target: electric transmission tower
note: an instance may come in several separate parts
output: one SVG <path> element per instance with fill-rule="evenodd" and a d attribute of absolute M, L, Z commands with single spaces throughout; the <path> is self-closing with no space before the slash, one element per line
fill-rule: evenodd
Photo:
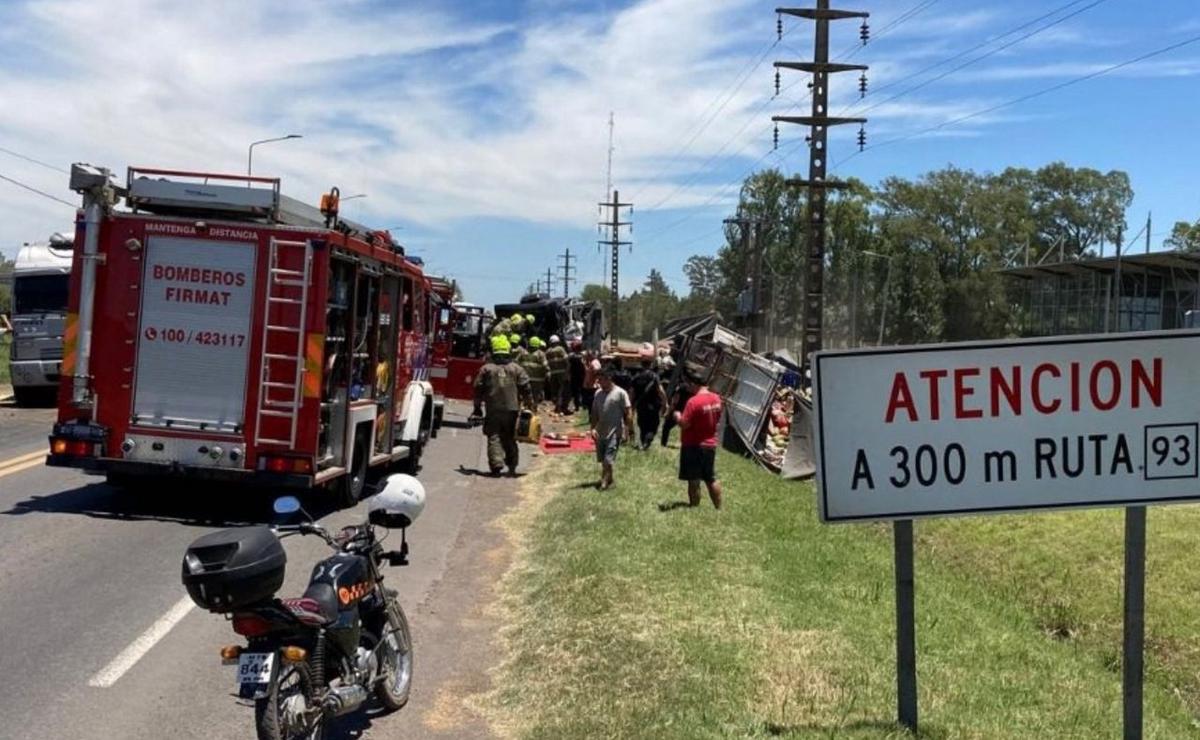
<path fill-rule="evenodd" d="M 826 210 L 827 190 L 845 188 L 847 183 L 826 179 L 828 158 L 827 137 L 829 125 L 860 124 L 858 139 L 860 150 L 866 145 L 865 118 L 851 117 L 832 117 L 828 115 L 829 77 L 831 73 L 860 71 L 859 88 L 861 94 L 866 95 L 866 66 L 829 62 L 829 21 L 856 18 L 863 19 L 860 34 L 863 45 L 869 40 L 868 13 L 831 9 L 829 0 L 816 0 L 816 8 L 778 8 L 777 33 L 782 39 L 782 16 L 787 15 L 813 20 L 815 24 L 814 59 L 810 62 L 775 61 L 777 94 L 780 82 L 779 68 L 811 73 L 812 106 L 810 116 L 772 116 L 775 123 L 775 143 L 778 147 L 778 123 L 792 123 L 811 127 L 807 139 L 810 149 L 809 175 L 807 179 L 789 180 L 788 185 L 807 188 L 809 229 L 807 267 L 804 283 L 805 308 L 804 319 L 805 326 L 801 354 L 803 363 L 810 362 L 811 354 L 823 348 L 823 284 L 826 241 Z"/>
<path fill-rule="evenodd" d="M 558 256 L 562 262 L 558 265 L 562 278 L 562 294 L 564 299 L 568 298 L 570 294 L 570 284 L 575 282 L 576 278 L 571 275 L 576 269 L 572 264 L 578 257 L 572 254 L 568 247 L 563 254 Z"/>
<path fill-rule="evenodd" d="M 633 203 L 620 203 L 618 190 L 613 189 L 611 202 L 598 203 L 601 209 L 610 209 L 609 220 L 599 222 L 600 226 L 609 228 L 609 240 L 599 240 L 600 245 L 607 245 L 611 247 L 610 264 L 610 293 L 609 322 L 610 344 L 614 349 L 617 345 L 619 328 L 618 306 L 619 302 L 619 251 L 621 246 L 632 246 L 632 241 L 621 241 L 621 227 L 632 227 L 632 221 L 620 221 L 620 210 L 627 207 L 631 216 Z"/>

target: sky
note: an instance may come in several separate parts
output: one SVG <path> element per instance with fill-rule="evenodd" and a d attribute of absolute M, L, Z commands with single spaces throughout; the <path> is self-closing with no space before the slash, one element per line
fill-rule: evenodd
<path fill-rule="evenodd" d="M 486 305 L 512 301 L 549 268 L 561 292 L 555 267 L 565 249 L 577 256 L 579 284 L 606 280 L 596 224 L 607 190 L 609 115 L 613 114 L 612 184 L 633 207 L 631 244 L 620 255 L 622 293 L 634 290 L 657 268 L 678 293 L 688 291 L 682 267 L 689 255 L 715 253 L 744 176 L 761 167 L 806 174 L 805 130 L 785 124 L 773 151 L 771 115 L 809 115 L 805 75 L 784 70 L 781 95 L 774 96 L 774 62 L 812 58 L 813 23 L 785 16 L 783 40 L 776 39 L 776 3 L 745 0 L 463 0 L 457 3 L 366 0 L 252 0 L 181 3 L 170 0 L 0 0 L 0 175 L 74 204 L 65 173 L 71 162 L 90 162 L 123 174 L 128 166 L 243 173 L 250 141 L 295 133 L 303 138 L 256 147 L 254 174 L 281 177 L 284 193 L 314 203 L 331 187 L 366 196 L 343 203 L 343 216 L 391 231 L 433 273 L 455 277 L 469 300 Z M 986 171 L 1054 162 L 1129 172 L 1136 195 L 1126 233 L 1135 234 L 1153 211 L 1152 248 L 1158 249 L 1175 221 L 1199 219 L 1200 41 L 1012 105 L 1003 105 L 1200 35 L 1200 4 L 1192 0 L 835 0 L 834 7 L 870 12 L 874 39 L 860 49 L 856 20 L 833 23 L 833 58 L 869 65 L 869 94 L 861 101 L 855 73 L 837 75 L 830 89 L 833 115 L 866 113 L 869 149 L 856 155 L 856 127 L 835 128 L 829 147 L 835 175 L 876 183 L 889 176 L 912 177 L 949 165 Z M 11 257 L 20 245 L 69 227 L 74 209 L 0 178 L 0 251 Z"/>

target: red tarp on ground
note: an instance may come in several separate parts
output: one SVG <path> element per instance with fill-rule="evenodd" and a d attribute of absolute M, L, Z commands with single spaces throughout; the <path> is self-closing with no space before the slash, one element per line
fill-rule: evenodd
<path fill-rule="evenodd" d="M 544 454 L 550 455 L 555 454 L 586 453 L 595 451 L 595 442 L 589 437 L 573 437 L 563 440 L 556 440 L 544 435 L 540 441 L 540 448 Z"/>

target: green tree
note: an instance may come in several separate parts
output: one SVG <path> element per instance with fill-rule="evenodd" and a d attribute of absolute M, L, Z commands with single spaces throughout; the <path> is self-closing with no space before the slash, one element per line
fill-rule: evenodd
<path fill-rule="evenodd" d="M 1054 163 L 1036 170 L 1012 167 L 996 175 L 949 167 L 913 179 L 890 177 L 873 189 L 852 180 L 845 189 L 831 194 L 826 214 L 825 324 L 829 345 L 875 340 L 880 319 L 886 319 L 885 342 L 904 343 L 1001 337 L 1014 331 L 1012 287 L 998 272 L 1028 259 L 1035 262 L 1054 250 L 1069 259 L 1091 254 L 1124 238 L 1125 214 L 1133 195 L 1128 175 Z M 808 227 L 802 190 L 788 186 L 782 173 L 773 169 L 752 174 L 743 184 L 736 214 L 761 221 L 759 237 L 764 247 L 764 276 L 768 281 L 767 301 L 775 335 L 800 336 L 804 319 L 803 291 L 807 267 Z M 679 310 L 711 306 L 731 318 L 737 315 L 737 297 L 752 274 L 754 252 L 747 248 L 740 226 L 730 224 L 725 228 L 725 243 L 714 256 L 696 255 L 684 266 L 692 291 Z M 1179 225 L 1169 243 L 1200 251 L 1200 226 Z"/>
<path fill-rule="evenodd" d="M 610 301 L 611 292 L 609 288 L 602 285 L 589 283 L 584 286 L 581 292 L 581 301 L 597 301 L 605 305 Z"/>
<path fill-rule="evenodd" d="M 1062 241 L 1064 255 L 1072 258 L 1094 253 L 1106 244 L 1120 243 L 1126 231 L 1125 213 L 1134 198 L 1128 174 L 1118 171 L 1105 173 L 1089 168 L 1071 168 L 1060 161 L 1041 168 L 1033 175 L 1030 196 L 1037 225 L 1044 243 L 1053 244 Z"/>
<path fill-rule="evenodd" d="M 671 290 L 658 270 L 652 269 L 641 289 L 622 299 L 620 304 L 621 320 L 621 332 L 624 338 L 643 340 L 651 339 L 655 329 L 667 321 L 679 315 L 679 300 Z"/>
<path fill-rule="evenodd" d="M 687 260 L 683 268 L 685 274 L 688 280 L 692 296 L 707 298 L 711 299 L 717 294 L 721 287 L 722 278 L 716 257 L 705 255 L 694 255 Z"/>
<path fill-rule="evenodd" d="M 1181 221 L 1175 223 L 1170 235 L 1164 242 L 1169 249 L 1193 252 L 1200 251 L 1200 221 L 1192 223 Z"/>
<path fill-rule="evenodd" d="M 14 261 L 0 255 L 0 313 L 11 314 L 12 310 L 12 288 L 10 280 L 14 267 Z"/>

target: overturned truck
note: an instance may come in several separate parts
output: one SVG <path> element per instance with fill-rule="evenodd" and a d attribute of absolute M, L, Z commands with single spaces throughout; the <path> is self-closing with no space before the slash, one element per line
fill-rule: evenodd
<path fill-rule="evenodd" d="M 670 381 L 669 392 L 680 382 L 685 367 L 706 381 L 710 389 L 722 397 L 724 404 L 724 444 L 728 448 L 749 454 L 765 467 L 790 479 L 808 478 L 814 474 L 811 437 L 811 398 L 804 389 L 799 367 L 786 356 L 762 356 L 749 351 L 746 338 L 722 326 L 719 314 L 713 313 L 670 321 L 659 330 L 663 335 L 672 337 L 676 353 L 684 362 L 678 362 Z"/>

